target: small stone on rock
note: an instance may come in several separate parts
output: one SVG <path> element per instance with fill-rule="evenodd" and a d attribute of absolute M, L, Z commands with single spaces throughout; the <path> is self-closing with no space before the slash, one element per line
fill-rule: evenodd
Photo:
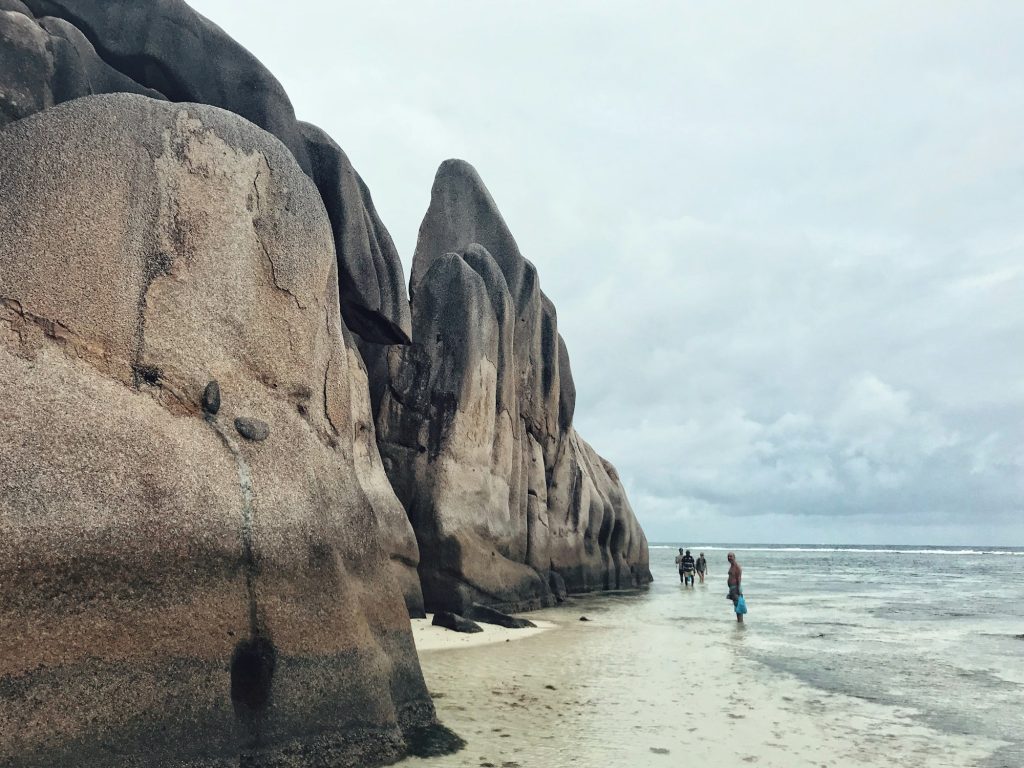
<path fill-rule="evenodd" d="M 581 616 L 579 620 L 579 621 L 584 622 L 590 621 L 590 619 L 585 616 Z"/>
<path fill-rule="evenodd" d="M 270 432 L 270 428 L 267 423 L 258 419 L 246 417 L 237 417 L 234 422 L 237 431 L 245 438 L 252 441 L 258 442 L 268 439 Z"/>
<path fill-rule="evenodd" d="M 221 396 L 219 384 L 216 380 L 211 380 L 205 387 L 202 398 L 202 407 L 205 412 L 214 415 L 218 413 L 221 405 Z"/>

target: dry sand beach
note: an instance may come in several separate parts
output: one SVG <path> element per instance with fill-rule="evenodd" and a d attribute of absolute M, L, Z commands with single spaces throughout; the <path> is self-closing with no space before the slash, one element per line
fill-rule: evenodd
<path fill-rule="evenodd" d="M 718 571 L 705 586 L 686 592 L 662 573 L 648 592 L 579 598 L 559 607 L 529 614 L 542 628 L 524 631 L 487 627 L 483 634 L 467 636 L 428 626 L 428 619 L 413 623 L 422 665 L 441 720 L 469 743 L 460 753 L 439 758 L 406 760 L 402 766 L 417 766 L 672 766 L 691 760 L 708 767 L 749 765 L 789 768 L 899 767 L 912 768 L 1013 765 L 991 757 L 1005 742 L 975 734 L 957 734 L 929 726 L 920 709 L 894 706 L 822 689 L 753 659 L 750 652 L 768 630 L 769 615 L 779 611 L 755 600 L 747 625 L 738 628 L 732 620 Z M 843 664 L 843 654 L 835 653 L 835 663 Z"/>

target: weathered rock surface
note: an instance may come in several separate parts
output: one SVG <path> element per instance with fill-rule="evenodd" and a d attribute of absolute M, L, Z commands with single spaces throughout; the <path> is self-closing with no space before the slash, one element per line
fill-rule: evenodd
<path fill-rule="evenodd" d="M 284 145 L 264 131 L 221 109 L 118 95 L 86 97 L 19 120 L 0 132 L 0 546 L 0 764 L 7 766 L 254 766 L 371 765 L 397 758 L 435 726 L 432 705 L 421 677 L 399 580 L 414 573 L 417 544 L 385 477 L 374 442 L 365 370 L 341 320 L 331 226 L 318 193 Z M 149 11 L 174 4 L 145 2 L 145 11 L 130 13 L 119 3 L 32 3 L 33 10 L 74 8 L 102 29 L 140 23 L 138 40 L 150 40 Z M 259 443 L 240 439 L 233 426 L 240 416 L 268 424 L 269 436 Z M 228 69 L 240 92 L 260 86 L 239 69 Z M 141 59 L 168 81 L 176 81 L 157 59 Z M 219 408 L 211 407 L 210 381 L 219 383 Z"/>
<path fill-rule="evenodd" d="M 462 613 L 475 603 L 521 610 L 548 604 L 570 592 L 633 587 L 649 582 L 647 543 L 614 469 L 577 435 L 572 425 L 575 395 L 567 351 L 558 331 L 555 308 L 541 290 L 535 267 L 522 257 L 492 198 L 473 168 L 462 161 L 447 161 L 438 171 L 414 256 L 411 287 L 414 345 L 402 348 L 364 349 L 372 373 L 383 380 L 372 383 L 381 452 L 389 478 L 411 519 L 421 548 L 420 575 L 427 608 Z"/>
<path fill-rule="evenodd" d="M 176 101 L 207 104 L 232 111 L 280 138 L 304 172 L 318 185 L 335 233 L 343 318 L 350 329 L 368 340 L 384 344 L 406 343 L 411 333 L 408 303 L 401 265 L 391 239 L 376 214 L 368 191 L 339 147 L 320 130 L 297 121 L 292 104 L 280 83 L 251 53 L 181 0 L 17 0 L 5 0 L 13 10 L 0 12 L 0 94 L 0 125 L 62 102 L 87 94 L 134 92 Z"/>
<path fill-rule="evenodd" d="M 137 93 L 156 98 L 163 98 L 157 91 L 146 88 L 104 62 L 81 32 L 63 19 L 44 17 L 36 20 L 19 0 L 3 0 L 0 4 L 0 128 L 9 123 L 63 102 L 87 95 L 117 92 Z"/>
<path fill-rule="evenodd" d="M 400 258 L 388 231 L 379 218 L 368 189 L 341 148 L 323 131 L 316 126 L 300 122 L 299 126 L 311 159 L 312 177 L 319 188 L 332 223 L 341 274 L 342 308 L 347 326 L 365 339 L 390 344 L 403 344 L 409 341 L 411 333 L 411 315 Z"/>

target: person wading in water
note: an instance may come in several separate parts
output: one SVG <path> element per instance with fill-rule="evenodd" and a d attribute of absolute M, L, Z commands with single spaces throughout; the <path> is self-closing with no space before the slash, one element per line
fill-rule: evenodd
<path fill-rule="evenodd" d="M 707 570 L 707 564 L 703 551 L 699 556 L 696 562 L 696 570 L 701 584 L 703 584 Z"/>
<path fill-rule="evenodd" d="M 743 623 L 743 613 L 745 613 L 745 601 L 742 600 L 742 569 L 736 558 L 734 553 L 729 552 L 727 558 L 729 565 L 727 580 L 728 589 L 729 589 L 728 597 L 733 603 L 736 610 L 736 618 L 739 623 Z"/>
<path fill-rule="evenodd" d="M 680 562 L 680 573 L 683 580 L 684 586 L 694 587 L 695 561 L 689 550 L 686 550 Z"/>

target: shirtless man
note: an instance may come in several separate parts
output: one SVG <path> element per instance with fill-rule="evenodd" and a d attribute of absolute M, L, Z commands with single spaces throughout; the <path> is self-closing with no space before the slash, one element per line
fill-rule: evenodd
<path fill-rule="evenodd" d="M 728 597 L 733 603 L 735 608 L 742 593 L 741 583 L 742 577 L 742 569 L 733 552 L 729 552 L 727 556 L 729 567 L 727 579 L 727 583 L 729 591 Z M 737 622 L 743 623 L 743 615 L 738 612 L 736 614 Z"/>

